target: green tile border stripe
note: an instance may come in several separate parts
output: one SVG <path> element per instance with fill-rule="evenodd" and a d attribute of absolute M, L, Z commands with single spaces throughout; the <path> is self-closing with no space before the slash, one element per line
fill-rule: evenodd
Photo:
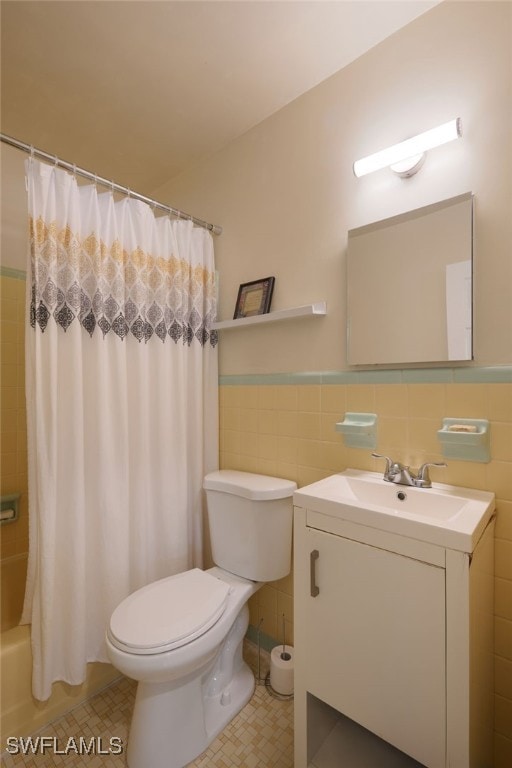
<path fill-rule="evenodd" d="M 312 373 L 290 373 L 235 375 L 219 376 L 219 385 L 261 385 L 269 385 L 274 384 L 278 385 L 287 384 L 293 385 L 300 384 L 322 384 L 322 373 L 310 372 Z"/>
<path fill-rule="evenodd" d="M 476 366 L 456 368 L 408 369 L 391 369 L 356 371 L 345 371 L 282 373 L 238 375 L 219 375 L 219 386 L 283 385 L 319 385 L 342 384 L 425 383 L 512 383 L 512 364 L 502 366 Z"/>
<path fill-rule="evenodd" d="M 6 277 L 26 281 L 26 272 L 24 271 L 4 266 L 0 266 L 0 277 Z"/>
<path fill-rule="evenodd" d="M 454 381 L 458 383 L 512 383 L 512 366 L 495 366 L 493 367 L 471 368 L 454 369 Z"/>

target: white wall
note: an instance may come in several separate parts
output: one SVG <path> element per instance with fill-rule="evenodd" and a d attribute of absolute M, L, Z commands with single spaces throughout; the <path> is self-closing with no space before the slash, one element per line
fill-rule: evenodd
<path fill-rule="evenodd" d="M 345 331 L 345 254 L 348 229 L 468 191 L 476 194 L 475 321 L 475 362 L 482 365 L 512 362 L 512 106 L 511 79 L 512 4 L 508 2 L 444 2 L 380 44 L 351 65 L 302 96 L 189 173 L 155 191 L 155 197 L 223 226 L 223 234 L 216 239 L 216 258 L 220 276 L 220 319 L 231 318 L 239 284 L 268 275 L 276 275 L 273 310 L 327 299 L 328 317 L 222 332 L 220 352 L 221 374 L 346 370 Z M 357 180 L 351 166 L 355 159 L 457 116 L 462 118 L 464 138 L 431 152 L 418 175 L 403 181 L 386 170 Z M 379 323 L 377 306 L 371 322 Z M 404 333 L 414 334 L 414 328 L 404 328 Z"/>

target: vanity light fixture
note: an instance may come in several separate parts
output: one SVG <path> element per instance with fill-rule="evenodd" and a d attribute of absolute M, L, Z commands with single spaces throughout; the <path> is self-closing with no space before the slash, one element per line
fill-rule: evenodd
<path fill-rule="evenodd" d="M 354 162 L 353 169 L 355 176 L 359 177 L 383 168 L 389 167 L 401 176 L 406 177 L 411 176 L 418 171 L 423 163 L 426 151 L 458 138 L 462 136 L 462 124 L 460 118 L 456 118 L 435 128 L 429 130 L 409 139 Z"/>

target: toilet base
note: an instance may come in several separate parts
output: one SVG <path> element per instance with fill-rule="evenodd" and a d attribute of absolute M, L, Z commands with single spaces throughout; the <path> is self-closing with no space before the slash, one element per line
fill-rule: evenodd
<path fill-rule="evenodd" d="M 204 748 L 199 751 L 195 757 L 201 753 L 231 721 L 251 699 L 255 688 L 255 679 L 252 672 L 245 662 L 233 678 L 225 695 L 221 694 L 206 700 L 205 705 L 205 719 L 208 731 L 208 742 Z"/>
<path fill-rule="evenodd" d="M 139 682 L 128 742 L 127 763 L 130 768 L 182 768 L 201 754 L 251 698 L 255 687 L 254 675 L 242 657 L 243 640 L 248 624 L 248 608 L 245 604 L 237 617 L 218 653 L 198 675 L 198 670 L 177 682 L 147 683 L 143 681 Z"/>

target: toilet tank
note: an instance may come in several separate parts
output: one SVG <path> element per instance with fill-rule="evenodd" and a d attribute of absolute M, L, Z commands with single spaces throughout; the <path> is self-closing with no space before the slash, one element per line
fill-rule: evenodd
<path fill-rule="evenodd" d="M 278 478 L 232 470 L 220 470 L 206 475 L 203 485 L 206 492 L 212 554 L 215 564 L 227 571 L 254 581 L 271 581 L 282 578 L 290 572 L 291 564 L 293 507 L 293 493 L 297 486 L 295 482 Z"/>

